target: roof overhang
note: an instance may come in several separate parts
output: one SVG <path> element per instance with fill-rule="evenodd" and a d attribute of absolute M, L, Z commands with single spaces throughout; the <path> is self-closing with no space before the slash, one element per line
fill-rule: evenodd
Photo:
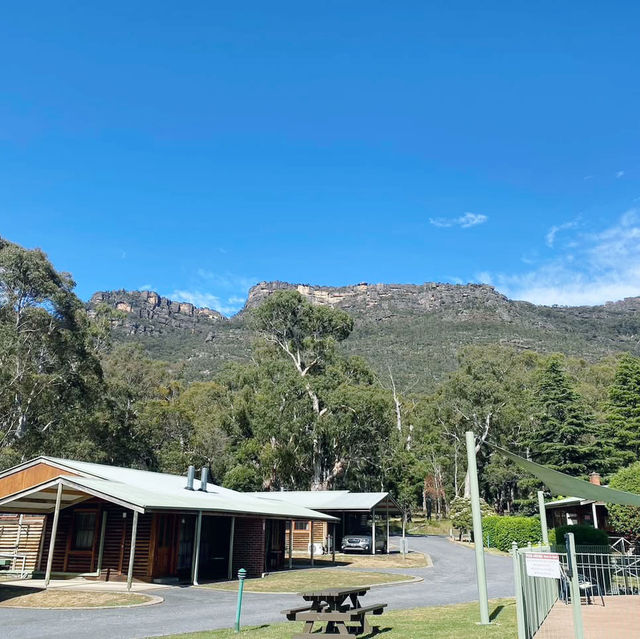
<path fill-rule="evenodd" d="M 263 517 L 271 519 L 292 520 L 304 520 L 339 521 L 335 516 L 305 508 L 303 513 L 285 513 L 261 512 L 259 506 L 246 511 L 239 509 L 227 509 L 223 507 L 206 508 L 181 504 L 161 506 L 138 503 L 109 493 L 107 481 L 105 490 L 89 485 L 87 479 L 61 476 L 0 499 L 0 512 L 5 513 L 38 514 L 52 513 L 55 509 L 58 486 L 62 484 L 61 508 L 65 508 L 95 497 L 142 514 L 149 512 L 198 512 L 245 517 Z"/>
<path fill-rule="evenodd" d="M 62 485 L 61 508 L 65 508 L 93 497 L 97 497 L 141 513 L 145 512 L 144 507 L 116 498 L 103 492 L 79 484 L 69 477 L 59 477 L 13 494 L 0 500 L 0 512 L 31 514 L 47 514 L 54 511 L 57 497 L 58 485 Z"/>

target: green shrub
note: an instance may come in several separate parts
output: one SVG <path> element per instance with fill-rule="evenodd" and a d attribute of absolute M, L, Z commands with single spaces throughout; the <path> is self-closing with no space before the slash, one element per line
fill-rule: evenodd
<path fill-rule="evenodd" d="M 609 546 L 609 539 L 606 531 L 586 525 L 565 525 L 554 529 L 550 535 L 550 543 L 560 546 L 565 546 L 565 533 L 574 533 L 575 543 L 576 546 Z"/>
<path fill-rule="evenodd" d="M 610 525 L 618 532 L 631 539 L 640 539 L 640 508 L 628 505 L 608 504 L 609 520 Z M 640 461 L 620 470 L 611 478 L 610 487 L 620 490 L 640 494 Z"/>
<path fill-rule="evenodd" d="M 455 497 L 450 505 L 450 517 L 452 526 L 461 532 L 467 531 L 471 531 L 472 527 L 472 518 L 471 499 L 464 497 Z M 483 517 L 486 517 L 495 514 L 495 511 L 482 499 L 480 499 L 481 513 Z"/>
<path fill-rule="evenodd" d="M 510 551 L 514 540 L 520 547 L 530 543 L 539 543 L 541 539 L 540 519 L 537 517 L 507 516 L 494 516 L 483 518 L 483 539 L 485 546 L 496 548 L 503 551 Z"/>

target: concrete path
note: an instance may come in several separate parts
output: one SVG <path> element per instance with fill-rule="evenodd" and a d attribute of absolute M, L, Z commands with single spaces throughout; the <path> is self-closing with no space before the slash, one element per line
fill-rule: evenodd
<path fill-rule="evenodd" d="M 0 625 L 3 637 L 14 639 L 41 639 L 45 637 L 65 639 L 133 639 L 218 628 L 232 627 L 235 616 L 236 593 L 184 586 L 149 591 L 164 597 L 165 602 L 157 605 L 130 609 L 61 611 L 0 608 Z M 441 537 L 410 537 L 410 549 L 430 554 L 433 561 L 433 567 L 389 570 L 423 577 L 423 582 L 372 588 L 365 599 L 367 603 L 387 602 L 390 609 L 399 609 L 467 602 L 477 600 L 474 555 L 473 551 L 456 545 Z M 244 599 L 242 625 L 256 625 L 284 620 L 280 612 L 284 608 L 300 605 L 301 599 L 294 595 L 247 594 Z M 511 558 L 491 555 L 486 555 L 489 594 L 491 598 L 513 596 L 512 567 Z"/>

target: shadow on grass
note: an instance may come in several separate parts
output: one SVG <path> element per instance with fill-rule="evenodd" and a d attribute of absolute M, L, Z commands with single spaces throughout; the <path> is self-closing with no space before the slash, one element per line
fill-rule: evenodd
<path fill-rule="evenodd" d="M 4 602 L 27 595 L 33 594 L 41 591 L 44 589 L 25 586 L 5 586 L 0 583 L 0 602 Z"/>

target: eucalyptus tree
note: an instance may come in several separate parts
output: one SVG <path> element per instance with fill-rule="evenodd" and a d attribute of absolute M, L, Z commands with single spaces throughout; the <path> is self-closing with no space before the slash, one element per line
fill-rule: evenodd
<path fill-rule="evenodd" d="M 28 250 L 0 238 L 0 446 L 8 460 L 42 451 L 57 452 L 51 449 L 51 442 L 62 443 L 65 430 L 81 411 L 88 415 L 99 400 L 101 379 L 100 365 L 92 350 L 89 321 L 82 303 L 73 292 L 74 282 L 69 274 L 57 272 L 41 250 Z"/>
<path fill-rule="evenodd" d="M 376 483 L 380 485 L 393 417 L 393 406 L 390 394 L 377 384 L 372 372 L 361 358 L 346 358 L 337 352 L 336 345 L 347 338 L 353 329 L 353 320 L 347 313 L 330 307 L 313 305 L 296 291 L 279 291 L 267 298 L 253 313 L 253 324 L 269 347 L 260 349 L 256 353 L 258 364 L 270 367 L 269 360 L 280 362 L 279 374 L 270 376 L 274 383 L 282 380 L 284 387 L 272 395 L 280 397 L 279 411 L 289 410 L 288 419 L 274 419 L 273 406 L 263 423 L 268 424 L 266 433 L 280 433 L 280 440 L 290 438 L 286 450 L 295 455 L 288 461 L 308 471 L 307 486 L 315 490 L 332 488 L 341 483 L 363 488 Z"/>

